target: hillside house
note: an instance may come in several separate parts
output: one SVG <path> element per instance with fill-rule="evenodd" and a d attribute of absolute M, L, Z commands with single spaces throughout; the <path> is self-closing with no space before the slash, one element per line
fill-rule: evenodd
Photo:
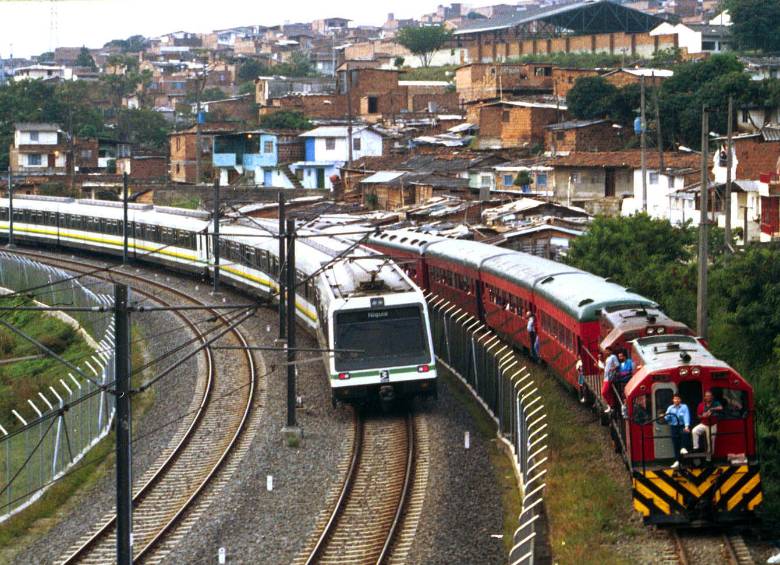
<path fill-rule="evenodd" d="M 623 149 L 633 133 L 618 125 L 601 119 L 593 120 L 573 120 L 552 124 L 545 127 L 545 149 L 554 155 L 580 151 L 615 151 Z"/>
<path fill-rule="evenodd" d="M 225 186 L 234 183 L 240 176 L 245 176 L 258 186 L 285 188 L 303 188 L 287 165 L 304 158 L 304 140 L 294 131 L 258 130 L 218 134 L 214 136 L 213 147 L 213 167 L 219 171 L 220 185 Z"/>
<path fill-rule="evenodd" d="M 64 175 L 67 171 L 67 165 L 68 145 L 66 135 L 57 124 L 49 123 L 16 123 L 14 131 L 14 141 L 10 149 L 10 167 L 13 175 Z"/>
<path fill-rule="evenodd" d="M 530 147 L 534 145 L 543 145 L 545 140 L 545 127 L 558 122 L 565 116 L 566 110 L 565 106 L 558 104 L 518 101 L 497 101 L 468 109 L 468 119 L 469 123 L 477 123 L 479 127 L 478 147 L 482 149 L 490 149 L 524 147 Z"/>
<path fill-rule="evenodd" d="M 197 127 L 191 127 L 189 129 L 169 134 L 169 151 L 170 159 L 168 177 L 172 182 L 192 184 L 197 182 L 196 176 L 198 155 L 197 134 Z M 201 181 L 212 178 L 212 153 L 214 138 L 217 135 L 236 131 L 236 124 L 204 124 L 201 126 L 200 137 Z"/>

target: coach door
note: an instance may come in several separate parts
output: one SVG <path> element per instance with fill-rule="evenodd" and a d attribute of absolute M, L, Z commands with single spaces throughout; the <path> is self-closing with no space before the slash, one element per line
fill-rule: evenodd
<path fill-rule="evenodd" d="M 672 404 L 672 398 L 677 389 L 674 383 L 657 382 L 653 384 L 653 411 L 654 419 L 653 423 L 654 449 L 655 459 L 672 459 L 674 456 L 674 451 L 671 439 L 671 432 L 670 427 L 663 416 L 668 406 Z"/>

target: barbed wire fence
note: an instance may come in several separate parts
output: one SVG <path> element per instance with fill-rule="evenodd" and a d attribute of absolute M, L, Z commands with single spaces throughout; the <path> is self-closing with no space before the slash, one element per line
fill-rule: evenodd
<path fill-rule="evenodd" d="M 40 289 L 26 297 L 45 307 L 69 306 L 83 309 L 49 313 L 74 327 L 95 353 L 78 364 L 78 369 L 92 378 L 87 379 L 63 365 L 60 377 L 12 410 L 10 421 L 0 414 L 0 422 L 11 422 L 6 426 L 0 425 L 0 523 L 39 499 L 50 485 L 81 460 L 90 449 L 109 433 L 114 415 L 114 401 L 107 396 L 106 385 L 114 381 L 114 320 L 110 313 L 113 306 L 113 292 L 111 283 L 85 277 L 76 279 L 69 272 L 9 253 L 0 252 L 0 287 L 11 292 L 31 288 Z"/>

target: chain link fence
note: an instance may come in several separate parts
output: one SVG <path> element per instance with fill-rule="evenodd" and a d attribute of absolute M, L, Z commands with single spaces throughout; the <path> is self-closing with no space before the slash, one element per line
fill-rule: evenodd
<path fill-rule="evenodd" d="M 509 563 L 513 565 L 547 562 L 549 557 L 544 540 L 546 527 L 542 521 L 547 457 L 547 425 L 545 408 L 539 391 L 522 358 L 479 320 L 451 303 L 432 294 L 427 294 L 435 350 L 440 363 L 461 380 L 497 423 L 499 438 L 511 453 L 514 466 L 521 479 L 523 502 L 518 526 L 514 533 Z"/>
<path fill-rule="evenodd" d="M 111 284 L 85 277 L 74 280 L 70 273 L 11 253 L 0 252 L 0 286 L 8 292 L 34 289 L 24 294 L 40 305 L 52 307 L 63 306 L 95 309 L 90 311 L 46 312 L 72 325 L 90 345 L 95 353 L 75 365 L 91 379 L 87 379 L 62 364 L 62 374 L 56 382 L 37 391 L 22 405 L 14 408 L 9 420 L 3 415 L 2 422 L 12 422 L 6 426 L 0 425 L 0 523 L 30 505 L 42 495 L 46 488 L 79 462 L 91 448 L 110 431 L 115 405 L 102 387 L 114 381 L 114 321 L 110 312 L 113 306 L 113 292 Z"/>

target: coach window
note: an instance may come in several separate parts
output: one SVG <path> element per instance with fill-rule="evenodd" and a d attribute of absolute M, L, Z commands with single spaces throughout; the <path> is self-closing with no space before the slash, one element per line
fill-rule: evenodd
<path fill-rule="evenodd" d="M 0 208 L 0 220 L 7 221 L 8 219 L 8 208 Z"/>

